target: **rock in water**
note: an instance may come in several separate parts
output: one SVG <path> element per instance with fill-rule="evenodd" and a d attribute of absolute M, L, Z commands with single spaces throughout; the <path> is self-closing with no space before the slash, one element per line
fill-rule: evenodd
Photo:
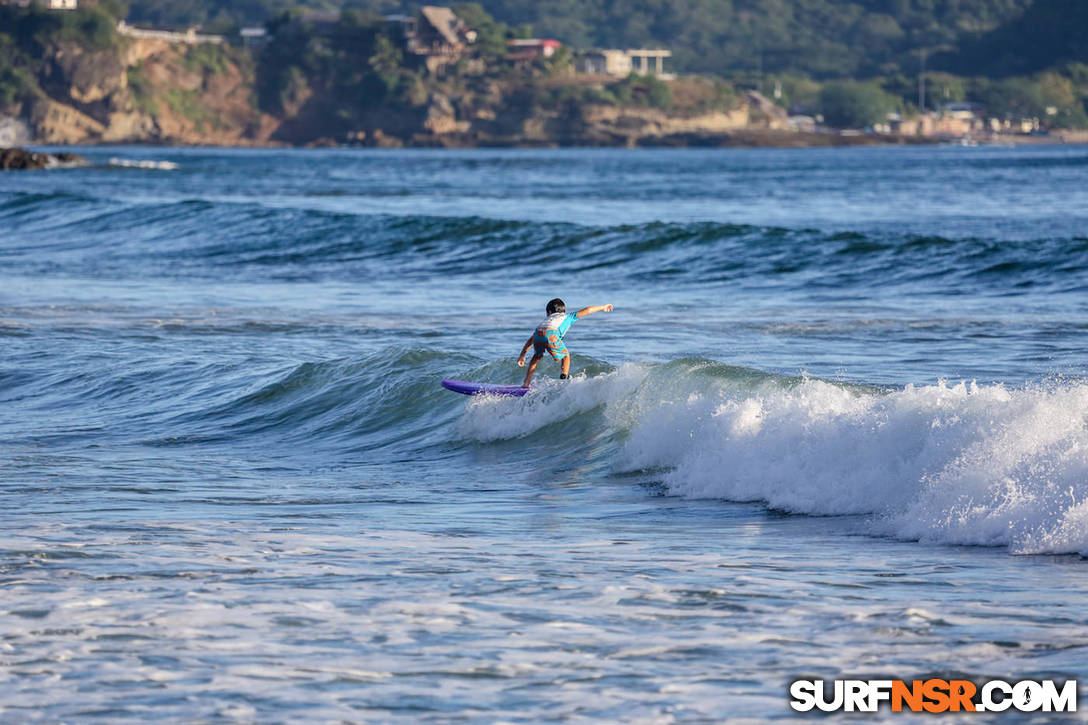
<path fill-rule="evenodd" d="M 69 153 L 52 154 L 35 152 L 19 148 L 2 148 L 0 152 L 0 170 L 42 169 L 87 164 L 86 159 L 75 154 Z"/>

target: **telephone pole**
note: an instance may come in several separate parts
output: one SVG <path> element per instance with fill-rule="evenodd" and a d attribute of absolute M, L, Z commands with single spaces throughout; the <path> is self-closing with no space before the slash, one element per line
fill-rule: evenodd
<path fill-rule="evenodd" d="M 919 108 L 920 114 L 925 114 L 925 76 L 926 48 L 921 48 L 920 63 L 921 67 L 919 75 Z"/>

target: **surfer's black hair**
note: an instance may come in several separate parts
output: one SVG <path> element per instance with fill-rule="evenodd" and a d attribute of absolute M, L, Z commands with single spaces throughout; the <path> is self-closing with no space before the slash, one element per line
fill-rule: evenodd
<path fill-rule="evenodd" d="M 554 298 L 547 303 L 546 310 L 546 314 L 550 315 L 558 313 L 562 313 L 566 311 L 565 304 L 561 298 Z"/>

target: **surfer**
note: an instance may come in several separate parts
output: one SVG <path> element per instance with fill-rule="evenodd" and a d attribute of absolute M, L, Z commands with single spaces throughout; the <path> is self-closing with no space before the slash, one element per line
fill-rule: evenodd
<path fill-rule="evenodd" d="M 591 314 L 602 311 L 609 312 L 613 311 L 613 305 L 609 304 L 585 307 L 575 313 L 567 313 L 563 300 L 556 298 L 548 302 L 546 308 L 547 319 L 540 323 L 524 345 L 517 361 L 518 366 L 525 366 L 525 357 L 530 347 L 534 347 L 534 353 L 530 361 L 522 387 L 528 389 L 538 364 L 545 352 L 561 363 L 561 372 L 560 379 L 568 379 L 570 375 L 570 354 L 563 341 L 564 336 L 572 323 L 576 320 Z"/>

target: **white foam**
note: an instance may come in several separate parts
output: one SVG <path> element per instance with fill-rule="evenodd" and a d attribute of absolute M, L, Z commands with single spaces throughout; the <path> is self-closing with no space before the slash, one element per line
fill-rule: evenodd
<path fill-rule="evenodd" d="M 111 158 L 108 165 L 124 168 L 131 168 L 157 170 L 175 170 L 179 167 L 177 163 L 168 161 L 148 160 L 138 160 L 115 158 Z"/>
<path fill-rule="evenodd" d="M 874 533 L 951 543 L 1006 546 L 1017 552 L 1088 552 L 1088 383 L 1072 382 L 1020 389 L 963 383 L 910 386 L 895 392 L 858 391 L 820 381 L 805 380 L 793 387 L 771 382 L 763 386 L 695 392 L 640 409 L 618 461 L 622 470 L 659 469 L 669 492 L 677 496 L 763 502 L 789 512 L 826 515 L 869 514 Z"/>
<path fill-rule="evenodd" d="M 531 435 L 547 427 L 602 406 L 614 405 L 633 392 L 642 382 L 647 372 L 646 367 L 626 365 L 609 374 L 590 378 L 578 376 L 566 381 L 552 380 L 534 384 L 534 390 L 522 398 L 479 396 L 471 399 L 459 424 L 458 433 L 465 439 L 485 442 L 521 438 Z"/>
<path fill-rule="evenodd" d="M 592 411 L 627 439 L 614 459 L 618 471 L 653 471 L 673 496 L 765 503 L 786 512 L 816 515 L 863 515 L 872 533 L 952 544 L 1004 546 L 1017 553 L 1088 553 L 1088 382 L 1064 381 L 1020 388 L 961 382 L 911 386 L 892 391 L 863 389 L 811 379 L 785 380 L 719 369 L 709 364 L 672 364 L 665 366 L 625 365 L 606 375 L 544 382 L 537 391 L 521 399 L 479 397 L 470 401 L 458 427 L 463 439 L 485 442 L 528 437 Z"/>

